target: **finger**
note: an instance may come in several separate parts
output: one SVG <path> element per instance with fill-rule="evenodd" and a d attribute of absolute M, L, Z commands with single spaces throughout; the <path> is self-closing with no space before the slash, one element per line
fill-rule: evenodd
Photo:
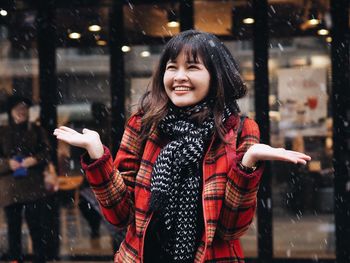
<path fill-rule="evenodd" d="M 293 151 L 287 150 L 288 154 L 289 154 L 298 158 L 304 159 L 305 160 L 309 160 L 307 161 L 311 160 L 311 157 L 310 156 L 300 152 Z"/>
<path fill-rule="evenodd" d="M 62 140 L 66 142 L 70 142 L 72 138 L 72 135 L 70 133 L 64 132 L 60 132 L 56 134 L 56 138 L 60 140 Z"/>
<path fill-rule="evenodd" d="M 60 135 L 69 136 L 73 136 L 77 134 L 78 134 L 80 133 L 73 131 L 75 132 L 72 132 L 68 130 L 56 129 L 54 133 L 56 134 L 54 135 Z"/>
<path fill-rule="evenodd" d="M 301 158 L 297 157 L 292 154 L 288 153 L 285 150 L 284 153 L 278 156 L 276 156 L 277 158 L 275 159 L 281 161 L 290 162 L 296 164 L 300 161 L 298 160 L 302 160 Z"/>
<path fill-rule="evenodd" d="M 304 153 L 296 151 L 288 150 L 286 150 L 287 152 L 298 156 L 309 156 Z"/>
<path fill-rule="evenodd" d="M 58 135 L 56 135 L 56 138 L 59 140 L 63 140 L 61 141 L 67 142 L 67 138 L 64 136 L 60 134 Z"/>
<path fill-rule="evenodd" d="M 302 159 L 298 159 L 298 161 L 297 159 L 298 163 L 305 165 L 308 163 L 306 161 Z"/>
<path fill-rule="evenodd" d="M 59 128 L 59 129 L 67 132 L 74 133 L 79 133 L 77 131 L 73 129 L 66 126 L 62 126 L 60 127 Z"/>
<path fill-rule="evenodd" d="M 54 137 L 55 135 L 57 139 L 59 135 L 60 136 L 62 137 L 63 136 L 67 136 L 69 135 L 65 132 L 61 131 L 55 131 L 54 133 Z"/>

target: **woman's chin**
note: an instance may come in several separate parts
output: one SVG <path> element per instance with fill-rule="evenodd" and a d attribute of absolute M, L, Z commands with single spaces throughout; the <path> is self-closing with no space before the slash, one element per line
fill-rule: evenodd
<path fill-rule="evenodd" d="M 172 102 L 175 106 L 180 107 L 186 107 L 191 106 L 196 104 L 197 102 L 192 101 L 188 100 L 172 100 Z"/>

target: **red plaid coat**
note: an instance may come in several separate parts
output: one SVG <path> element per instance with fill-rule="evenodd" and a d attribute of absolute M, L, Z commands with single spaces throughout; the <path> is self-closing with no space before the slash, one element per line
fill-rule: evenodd
<path fill-rule="evenodd" d="M 224 124 L 229 131 L 225 138 L 233 144 L 224 144 L 214 135 L 204 158 L 203 165 L 203 186 L 202 199 L 205 230 L 195 256 L 195 262 L 244 262 L 239 239 L 247 230 L 252 221 L 255 212 L 258 187 L 263 168 L 261 167 L 251 174 L 246 174 L 237 168 L 237 162 L 241 159 L 248 148 L 252 145 L 259 142 L 259 130 L 257 124 L 252 120 L 247 118 L 244 123 L 239 145 L 236 150 L 236 130 L 240 121 L 238 117 L 233 116 Z M 119 227 L 128 227 L 126 236 L 115 256 L 115 262 L 143 262 L 143 253 L 145 234 L 152 215 L 149 210 L 151 170 L 161 150 L 168 142 L 165 138 L 161 138 L 156 130 L 151 134 L 143 146 L 138 138 L 141 127 L 141 115 L 134 115 L 128 120 L 119 150 L 114 162 L 108 149 L 106 147 L 103 157 L 90 164 L 83 158 L 82 165 L 84 170 L 106 218 L 109 222 Z"/>

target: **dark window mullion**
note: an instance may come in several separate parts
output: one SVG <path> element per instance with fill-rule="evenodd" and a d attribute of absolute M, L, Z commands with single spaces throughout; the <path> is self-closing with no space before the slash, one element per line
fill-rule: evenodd
<path fill-rule="evenodd" d="M 348 0 L 331 0 L 332 30 L 332 46 L 331 50 L 332 56 L 332 92 L 331 96 L 332 100 L 333 120 L 333 151 L 334 179 L 335 209 L 336 247 L 336 254 L 337 262 L 341 263 L 350 262 L 350 193 L 348 189 L 350 182 L 350 165 L 348 163 L 350 159 L 350 128 L 348 124 L 350 117 L 350 91 L 349 74 L 350 70 L 349 65 L 349 27 L 348 23 L 349 19 L 349 4 Z"/>
<path fill-rule="evenodd" d="M 254 86 L 255 100 L 255 118 L 260 128 L 261 136 L 261 143 L 270 144 L 270 139 L 269 106 L 268 102 L 269 92 L 268 65 L 268 37 L 267 8 L 268 4 L 267 0 L 253 0 L 254 19 L 255 21 L 253 29 L 254 68 L 255 78 Z M 271 192 L 271 169 L 268 161 L 265 166 L 265 170 L 262 178 L 258 196 L 257 224 L 258 226 L 258 258 L 259 262 L 271 262 L 273 253 L 272 226 L 272 215 Z"/>
<path fill-rule="evenodd" d="M 109 35 L 110 59 L 110 81 L 111 103 L 111 124 L 112 130 L 111 138 L 113 150 L 111 151 L 114 157 L 119 147 L 119 144 L 121 140 L 124 129 L 125 115 L 124 108 L 125 98 L 125 84 L 124 80 L 125 76 L 124 71 L 124 55 L 121 49 L 124 39 L 124 30 L 123 1 L 113 1 L 109 16 L 110 21 L 109 28 L 110 28 Z"/>

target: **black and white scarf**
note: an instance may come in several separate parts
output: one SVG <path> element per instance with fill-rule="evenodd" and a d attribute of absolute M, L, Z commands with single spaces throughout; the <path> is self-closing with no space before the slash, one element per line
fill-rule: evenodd
<path fill-rule="evenodd" d="M 204 101 L 194 106 L 179 108 L 171 105 L 168 113 L 158 126 L 161 132 L 172 139 L 161 151 L 154 165 L 151 177 L 151 197 L 150 206 L 152 211 L 159 211 L 159 215 L 164 223 L 169 238 L 165 242 L 163 247 L 166 253 L 172 256 L 174 262 L 185 262 L 193 260 L 196 248 L 196 243 L 199 213 L 201 173 L 200 165 L 204 154 L 205 141 L 210 138 L 214 130 L 214 119 L 212 115 L 201 123 L 192 120 L 191 116 L 211 106 L 213 102 Z M 232 113 L 226 106 L 223 121 Z"/>

